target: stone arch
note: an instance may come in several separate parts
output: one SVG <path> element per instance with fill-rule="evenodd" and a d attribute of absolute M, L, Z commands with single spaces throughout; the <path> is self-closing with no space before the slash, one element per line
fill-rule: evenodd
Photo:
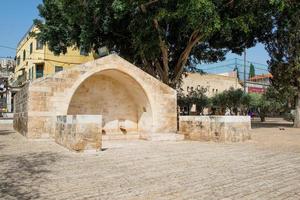
<path fill-rule="evenodd" d="M 110 55 L 93 61 L 82 64 L 60 72 L 54 75 L 45 77 L 34 81 L 22 89 L 16 96 L 16 111 L 14 119 L 15 129 L 30 138 L 55 138 L 57 117 L 63 115 L 85 113 L 82 111 L 69 109 L 71 103 L 71 108 L 76 106 L 76 101 L 71 99 L 77 94 L 90 88 L 86 84 L 94 81 L 99 84 L 94 84 L 95 87 L 100 84 L 102 79 L 106 81 L 107 89 L 113 85 L 118 85 L 115 95 L 120 93 L 120 96 L 127 96 L 130 102 L 127 106 L 136 113 L 135 118 L 132 114 L 128 121 L 136 122 L 136 129 L 141 137 L 146 139 L 161 138 L 175 137 L 174 134 L 177 130 L 177 116 L 176 91 L 122 58 L 116 55 Z M 121 111 L 117 117 L 121 125 L 125 123 L 123 117 L 126 113 L 126 106 L 122 105 Z M 117 106 L 121 105 L 122 101 L 118 103 L 112 104 Z M 86 107 L 87 111 L 92 109 Z M 120 92 L 118 89 L 123 88 Z M 98 113 L 104 109 L 103 107 Z M 146 133 L 148 135 L 140 135 Z M 108 92 L 114 90 L 107 90 Z"/>
<path fill-rule="evenodd" d="M 149 96 L 143 87 L 138 81 L 138 80 L 129 74 L 119 69 L 115 68 L 116 69 L 106 69 L 98 70 L 82 77 L 72 88 L 67 102 L 67 112 L 64 114 L 71 115 L 83 114 L 86 115 L 94 115 L 92 114 L 102 115 L 103 121 L 103 134 L 114 134 L 118 133 L 123 134 L 132 134 L 136 133 L 144 135 L 152 132 L 153 122 L 153 114 Z"/>

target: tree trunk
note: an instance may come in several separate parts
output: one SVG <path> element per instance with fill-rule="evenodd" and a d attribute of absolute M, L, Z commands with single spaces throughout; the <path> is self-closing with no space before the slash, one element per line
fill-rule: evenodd
<path fill-rule="evenodd" d="M 191 35 L 185 49 L 184 50 L 181 54 L 175 66 L 174 73 L 174 77 L 172 81 L 172 83 L 175 87 L 181 77 L 184 70 L 184 68 L 188 60 L 190 54 L 194 46 L 200 41 L 201 37 L 201 36 L 198 30 L 195 30 Z"/>
<path fill-rule="evenodd" d="M 260 116 L 261 122 L 265 122 L 266 121 L 265 118 L 265 114 L 260 114 Z"/>
<path fill-rule="evenodd" d="M 296 99 L 295 111 L 295 115 L 294 126 L 296 128 L 300 128 L 300 93 L 299 91 Z"/>
<path fill-rule="evenodd" d="M 159 40 L 159 44 L 162 56 L 162 62 L 159 67 L 158 69 L 160 73 L 160 77 L 163 82 L 164 83 L 169 85 L 169 55 L 168 48 L 166 43 L 160 34 L 160 29 L 159 24 L 157 19 L 154 19 L 153 21 L 155 29 L 157 30 L 157 32 Z M 152 1 L 154 2 L 156 0 Z"/>

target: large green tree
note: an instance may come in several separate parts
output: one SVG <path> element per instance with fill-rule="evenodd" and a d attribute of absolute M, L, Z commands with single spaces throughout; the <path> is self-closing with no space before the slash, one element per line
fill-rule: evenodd
<path fill-rule="evenodd" d="M 294 125 L 296 127 L 300 127 L 300 19 L 300 1 L 282 0 L 282 9 L 275 13 L 273 18 L 275 27 L 272 31 L 272 37 L 269 38 L 267 45 L 267 49 L 271 57 L 269 63 L 271 72 L 273 76 L 272 82 L 276 89 L 283 93 L 287 92 L 295 97 L 295 107 L 296 109 Z"/>
<path fill-rule="evenodd" d="M 68 46 L 74 45 L 87 51 L 96 50 L 100 47 L 105 46 L 111 51 L 117 53 L 174 88 L 181 78 L 182 74 L 188 65 L 215 61 L 224 59 L 224 55 L 230 50 L 235 53 L 240 53 L 246 48 L 254 46 L 259 40 L 264 38 L 267 32 L 272 29 L 271 16 L 272 4 L 277 0 L 44 0 L 42 4 L 38 7 L 42 20 L 36 20 L 35 24 L 40 28 L 41 32 L 38 37 L 48 44 L 50 49 L 58 54 L 66 52 Z"/>

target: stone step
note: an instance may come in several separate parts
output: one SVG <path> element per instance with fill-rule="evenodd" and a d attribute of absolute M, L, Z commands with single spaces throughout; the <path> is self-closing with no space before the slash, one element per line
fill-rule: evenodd
<path fill-rule="evenodd" d="M 102 141 L 115 140 L 133 140 L 140 139 L 140 135 L 138 134 L 130 134 L 126 135 L 120 134 L 112 134 L 110 135 L 102 135 Z"/>
<path fill-rule="evenodd" d="M 12 125 L 13 123 L 13 119 L 11 118 L 1 118 L 0 121 L 0 125 Z"/>
<path fill-rule="evenodd" d="M 154 141 L 180 141 L 184 140 L 184 135 L 176 133 L 152 133 L 148 135 L 145 135 L 147 134 L 142 135 L 142 138 L 147 140 Z"/>

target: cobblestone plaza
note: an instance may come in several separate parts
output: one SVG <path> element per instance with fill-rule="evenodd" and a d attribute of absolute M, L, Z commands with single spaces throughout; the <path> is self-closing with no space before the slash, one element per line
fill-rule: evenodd
<path fill-rule="evenodd" d="M 286 128 L 282 131 L 277 128 L 256 128 L 252 130 L 253 140 L 243 143 L 226 144 L 222 143 L 187 141 L 170 142 L 154 141 L 107 141 L 103 143 L 103 151 L 96 153 L 74 153 L 51 141 L 34 141 L 26 139 L 21 135 L 15 132 L 9 127 L 2 127 L 0 133 L 0 199 L 123 199 L 210 199 L 300 199 L 300 133 L 299 129 Z"/>

